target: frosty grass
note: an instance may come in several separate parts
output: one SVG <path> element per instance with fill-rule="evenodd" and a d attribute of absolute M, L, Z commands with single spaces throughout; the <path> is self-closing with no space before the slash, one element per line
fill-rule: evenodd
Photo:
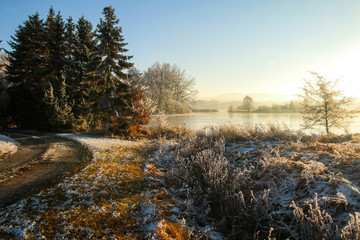
<path fill-rule="evenodd" d="M 0 134 L 0 158 L 5 155 L 12 154 L 16 152 L 17 150 L 17 148 L 20 144 L 16 141 L 11 138 L 8 137 Z"/>

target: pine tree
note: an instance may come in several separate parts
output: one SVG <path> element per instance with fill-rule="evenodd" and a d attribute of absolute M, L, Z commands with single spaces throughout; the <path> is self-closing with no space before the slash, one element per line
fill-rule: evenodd
<path fill-rule="evenodd" d="M 73 73 L 73 81 L 68 83 L 73 90 L 73 95 L 72 97 L 74 102 L 73 109 L 74 114 L 77 119 L 89 118 L 91 105 L 90 98 L 90 93 L 91 81 L 94 77 L 96 68 L 97 66 L 94 62 L 94 52 L 97 42 L 93 28 L 91 23 L 82 16 L 78 21 L 76 27 L 76 37 L 77 37 L 73 52 L 74 56 L 75 71 Z"/>
<path fill-rule="evenodd" d="M 125 81 L 127 77 L 125 70 L 130 68 L 134 65 L 128 61 L 133 57 L 124 55 L 128 51 L 125 47 L 128 43 L 124 43 L 124 39 L 122 35 L 122 28 L 117 26 L 119 22 L 115 14 L 115 9 L 110 6 L 104 8 L 103 12 L 105 19 L 100 19 L 100 23 L 97 27 L 97 36 L 99 43 L 96 50 L 97 64 L 97 78 L 93 85 L 93 87 L 95 98 L 95 103 L 100 111 L 101 119 L 106 122 L 109 122 L 111 118 L 116 118 L 118 121 L 123 122 L 124 129 L 127 125 L 125 118 L 131 108 L 130 89 L 128 85 Z"/>
<path fill-rule="evenodd" d="M 70 65 L 71 49 L 67 48 L 65 29 L 65 24 L 59 11 L 56 16 L 52 7 L 50 8 L 48 16 L 47 16 L 45 32 L 46 36 L 46 72 L 47 74 L 45 79 L 51 87 L 54 100 L 51 105 L 47 104 L 45 106 L 45 112 L 48 117 L 48 126 L 52 129 L 68 129 L 73 118 L 73 114 L 71 112 L 71 107 L 69 103 L 69 98 L 66 91 L 67 91 L 65 75 L 65 66 Z M 45 91 L 43 95 L 46 101 Z M 69 36 L 71 33 L 67 32 Z"/>
<path fill-rule="evenodd" d="M 78 73 L 78 69 L 77 64 L 75 61 L 75 51 L 78 39 L 75 33 L 75 25 L 71 17 L 69 17 L 65 26 L 64 38 L 65 42 L 65 55 L 64 70 L 64 74 L 65 80 L 67 84 L 66 88 L 67 94 L 70 100 L 70 104 L 72 107 L 76 107 L 75 100 L 75 92 L 77 92 L 78 84 L 77 77 Z"/>
<path fill-rule="evenodd" d="M 10 97 L 9 110 L 9 114 L 12 115 L 14 123 L 19 126 L 26 128 L 33 128 L 42 125 L 41 118 L 42 113 L 41 108 L 38 103 L 41 101 L 42 85 L 44 83 L 45 69 L 45 58 L 44 47 L 46 42 L 45 39 L 44 25 L 43 20 L 40 19 L 38 13 L 28 17 L 28 20 L 16 30 L 15 35 L 11 37 L 13 40 L 8 43 L 14 51 L 7 51 L 9 58 L 9 65 L 7 68 L 7 81 L 12 85 L 8 90 Z"/>
<path fill-rule="evenodd" d="M 60 77 L 64 72 L 64 67 L 66 64 L 66 52 L 65 29 L 65 24 L 59 11 L 55 17 L 54 9 L 51 7 L 48 14 L 46 22 L 46 26 L 45 30 L 46 36 L 47 67 L 46 65 L 47 71 L 47 80 L 52 82 L 55 88 L 59 85 L 55 82 L 54 82 L 56 78 L 60 78 Z"/>
<path fill-rule="evenodd" d="M 57 81 L 60 85 L 57 91 L 55 91 L 51 83 L 49 81 L 45 89 L 42 101 L 42 103 L 46 108 L 45 116 L 48 124 L 48 128 L 55 130 L 67 130 L 71 129 L 71 122 L 73 119 L 73 115 L 71 111 L 71 107 L 67 104 L 67 100 L 65 80 L 63 76 L 59 76 L 61 77 Z"/>

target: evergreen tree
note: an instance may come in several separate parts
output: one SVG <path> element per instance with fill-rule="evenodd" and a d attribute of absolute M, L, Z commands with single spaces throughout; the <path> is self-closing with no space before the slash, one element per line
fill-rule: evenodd
<path fill-rule="evenodd" d="M 82 118 L 86 118 L 90 117 L 90 111 L 91 105 L 90 98 L 89 93 L 90 95 L 91 80 L 94 79 L 95 71 L 97 66 L 94 62 L 94 52 L 97 42 L 93 28 L 91 23 L 82 16 L 78 21 L 76 27 L 76 41 L 73 52 L 74 56 L 75 71 L 73 73 L 73 77 L 72 81 L 68 83 L 73 92 L 72 98 L 74 103 L 73 106 L 73 113 L 77 119 Z"/>
<path fill-rule="evenodd" d="M 126 50 L 121 27 L 117 26 L 119 22 L 115 14 L 115 10 L 110 6 L 103 9 L 104 18 L 97 27 L 97 34 L 93 32 L 91 23 L 82 16 L 75 26 L 71 17 L 64 22 L 60 13 L 56 14 L 52 6 L 45 21 L 39 18 L 39 14 L 35 14 L 21 25 L 9 43 L 13 50 L 8 52 L 9 60 L 6 79 L 9 84 L 8 92 L 11 98 L 8 116 L 12 116 L 16 125 L 27 128 L 33 128 L 59 130 L 73 128 L 77 124 L 102 121 L 106 123 L 112 121 L 117 123 L 118 129 L 126 129 L 131 125 L 138 125 L 147 122 L 149 111 L 142 109 L 144 96 L 144 90 L 140 83 L 136 80 L 129 81 L 126 72 L 134 65 L 129 62 L 132 56 L 125 56 Z M 96 112 L 96 119 L 92 114 Z"/>
<path fill-rule="evenodd" d="M 125 71 L 134 65 L 128 61 L 133 57 L 124 55 L 128 51 L 125 47 L 128 43 L 124 43 L 124 39 L 122 35 L 122 28 L 117 26 L 119 22 L 115 14 L 115 9 L 110 6 L 103 9 L 104 19 L 100 19 L 100 23 L 97 27 L 97 36 L 99 43 L 96 50 L 97 78 L 93 85 L 93 89 L 95 93 L 95 102 L 101 113 L 100 115 L 102 120 L 108 122 L 111 118 L 115 118 L 119 121 L 124 123 L 123 125 L 125 129 L 127 125 L 125 118 L 131 108 L 130 89 L 128 85 L 125 81 L 127 77 Z"/>
<path fill-rule="evenodd" d="M 47 71 L 47 80 L 53 83 L 54 87 L 59 84 L 56 83 L 56 79 L 59 79 L 64 72 L 64 67 L 66 64 L 66 52 L 65 29 L 65 24 L 59 11 L 55 17 L 54 9 L 51 7 L 48 14 L 46 22 L 46 26 L 45 30 L 46 36 L 47 67 L 46 65 Z"/>
<path fill-rule="evenodd" d="M 73 108 L 75 105 L 75 93 L 78 87 L 77 80 L 78 71 L 77 64 L 75 61 L 75 51 L 78 39 L 75 33 L 75 25 L 71 17 L 69 17 L 65 26 L 64 38 L 65 42 L 65 53 L 64 72 L 65 80 L 67 85 L 66 88 L 67 94 L 70 100 L 70 103 Z"/>
<path fill-rule="evenodd" d="M 7 80 L 11 86 L 8 90 L 10 97 L 9 111 L 8 112 L 13 118 L 15 124 L 22 127 L 31 128 L 42 125 L 40 118 L 42 116 L 42 112 L 38 103 L 41 101 L 42 85 L 45 74 L 45 56 L 44 47 L 46 44 L 43 20 L 40 19 L 38 13 L 28 17 L 28 20 L 16 30 L 15 35 L 11 37 L 13 39 L 8 43 L 14 51 L 7 51 L 9 58 L 9 65 L 7 68 Z"/>
<path fill-rule="evenodd" d="M 68 96 L 66 94 L 66 86 L 64 77 L 60 75 L 60 79 L 55 80 L 59 85 L 57 91 L 55 90 L 50 82 L 48 82 L 47 87 L 44 92 L 43 96 L 42 103 L 46 108 L 45 115 L 41 115 L 47 120 L 47 127 L 54 130 L 67 130 L 71 129 L 71 122 L 73 119 L 73 115 L 71 111 L 71 107 L 67 103 Z"/>
<path fill-rule="evenodd" d="M 44 109 L 48 122 L 48 127 L 55 129 L 68 129 L 73 118 L 71 111 L 71 107 L 68 101 L 69 97 L 66 92 L 65 66 L 72 65 L 70 64 L 71 58 L 71 51 L 66 44 L 71 45 L 70 41 L 66 42 L 65 24 L 59 11 L 56 16 L 52 7 L 50 9 L 47 17 L 45 30 L 46 36 L 46 72 L 47 74 L 45 79 L 49 88 L 45 91 L 52 91 L 53 98 L 52 105 L 46 104 Z M 44 100 L 46 100 L 46 95 L 43 91 Z M 72 35 L 69 31 L 67 35 Z"/>

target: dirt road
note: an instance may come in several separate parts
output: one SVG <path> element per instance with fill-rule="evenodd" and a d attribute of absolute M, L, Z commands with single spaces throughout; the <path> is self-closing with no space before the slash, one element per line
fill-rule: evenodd
<path fill-rule="evenodd" d="M 85 165 L 90 158 L 90 152 L 79 144 L 73 141 L 52 135 L 38 132 L 10 131 L 12 132 L 1 132 L 1 134 L 9 136 L 21 144 L 16 153 L 0 161 L 0 206 L 9 205 L 17 200 L 48 187 L 60 181 L 65 176 L 72 174 Z"/>

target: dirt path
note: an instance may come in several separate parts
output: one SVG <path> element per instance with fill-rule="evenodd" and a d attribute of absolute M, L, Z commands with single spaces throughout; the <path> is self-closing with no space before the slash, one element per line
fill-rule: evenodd
<path fill-rule="evenodd" d="M 26 132 L 13 131 L 2 133 L 18 141 L 21 145 L 16 153 L 0 161 L 0 206 L 8 205 L 30 194 L 50 186 L 55 183 L 60 181 L 65 174 L 70 174 L 78 168 L 84 165 L 89 157 L 89 152 L 79 144 L 73 141 L 48 134 L 33 132 Z"/>

